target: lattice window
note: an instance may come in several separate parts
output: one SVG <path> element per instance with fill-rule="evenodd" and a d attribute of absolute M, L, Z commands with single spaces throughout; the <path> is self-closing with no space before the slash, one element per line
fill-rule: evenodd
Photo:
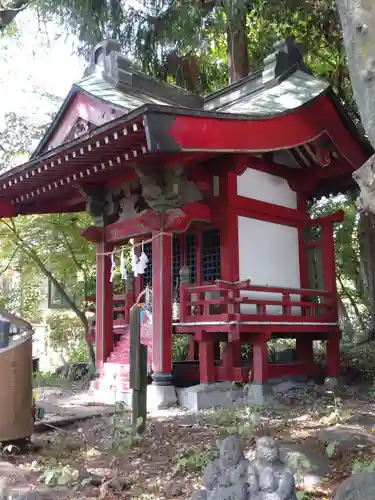
<path fill-rule="evenodd" d="M 181 239 L 178 237 L 174 237 L 173 240 L 173 247 L 172 252 L 173 250 L 172 259 L 172 263 L 173 283 L 174 288 L 178 282 L 179 277 L 179 273 L 181 265 Z"/>
<path fill-rule="evenodd" d="M 190 283 L 194 284 L 197 280 L 197 267 L 196 244 L 196 237 L 194 234 L 186 235 L 186 265 L 188 266 L 190 274 Z"/>
<path fill-rule="evenodd" d="M 147 266 L 143 275 L 143 286 L 146 287 L 147 285 L 152 286 L 152 243 L 148 243 L 144 244 L 144 251 L 147 256 L 149 260 Z"/>
<path fill-rule="evenodd" d="M 220 230 L 211 230 L 203 232 L 202 237 L 202 278 L 204 282 L 209 282 L 214 281 L 220 278 Z"/>

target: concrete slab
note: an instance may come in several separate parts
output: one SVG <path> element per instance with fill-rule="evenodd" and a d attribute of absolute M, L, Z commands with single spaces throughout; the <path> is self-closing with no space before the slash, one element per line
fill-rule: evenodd
<path fill-rule="evenodd" d="M 190 410 L 195 411 L 203 410 L 216 407 L 220 407 L 229 408 L 243 399 L 245 395 L 243 389 L 228 381 L 229 382 L 220 382 L 209 384 L 201 384 L 186 388 L 181 388 L 177 389 L 178 400 L 181 406 Z"/>
<path fill-rule="evenodd" d="M 270 403 L 273 398 L 274 394 L 269 384 L 259 384 L 253 383 L 248 385 L 246 397 L 248 405 L 264 405 Z"/>

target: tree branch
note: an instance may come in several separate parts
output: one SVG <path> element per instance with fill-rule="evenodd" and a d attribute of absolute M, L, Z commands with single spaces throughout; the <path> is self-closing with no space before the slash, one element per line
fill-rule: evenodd
<path fill-rule="evenodd" d="M 32 247 L 22 238 L 18 232 L 13 219 L 10 219 L 10 225 L 6 220 L 1 220 L 2 224 L 9 228 L 16 239 L 18 245 L 27 256 L 33 260 L 43 274 L 49 279 L 69 305 L 69 306 L 80 320 L 84 328 L 85 334 L 89 331 L 89 326 L 85 311 L 81 311 L 77 305 L 67 293 L 62 285 L 49 270 Z M 92 346 L 88 345 L 90 357 L 93 355 L 93 350 Z M 90 360 L 94 362 L 94 359 Z"/>
<path fill-rule="evenodd" d="M 25 9 L 30 5 L 31 1 L 29 0 L 13 0 L 15 1 L 8 6 L 4 6 L 0 2 L 0 30 L 4 29 L 13 21 L 17 14 Z"/>

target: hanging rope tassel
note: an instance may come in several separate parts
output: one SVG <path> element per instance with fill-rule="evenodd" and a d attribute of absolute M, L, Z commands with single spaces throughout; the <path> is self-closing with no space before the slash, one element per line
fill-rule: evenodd
<path fill-rule="evenodd" d="M 110 282 L 113 282 L 116 272 L 116 264 L 114 254 L 113 252 L 111 255 L 111 267 Z"/>
<path fill-rule="evenodd" d="M 122 250 L 120 260 L 120 270 L 122 279 L 125 280 L 127 279 L 127 266 L 124 250 Z"/>
<path fill-rule="evenodd" d="M 133 245 L 132 250 L 132 260 L 131 264 L 134 277 L 137 277 L 139 273 L 138 272 L 138 259 L 135 253 L 135 250 Z"/>

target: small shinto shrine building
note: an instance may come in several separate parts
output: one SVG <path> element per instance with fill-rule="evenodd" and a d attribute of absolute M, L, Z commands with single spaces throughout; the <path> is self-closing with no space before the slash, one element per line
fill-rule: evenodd
<path fill-rule="evenodd" d="M 355 128 L 330 86 L 312 75 L 293 40 L 288 39 L 274 46 L 274 52 L 264 60 L 264 69 L 204 98 L 141 74 L 120 54 L 116 42 L 106 41 L 97 46 L 82 80 L 74 85 L 31 160 L 0 175 L 0 216 L 89 211 L 94 223 L 82 233 L 97 249 L 96 313 L 91 336 L 95 339 L 98 376 L 96 387 L 98 400 L 105 400 L 115 385 L 117 398 L 124 398 L 129 384 L 129 309 L 137 300 L 144 301 L 144 290 L 147 285 L 152 299 L 152 320 L 142 324 L 142 340 L 148 343 L 152 386 L 160 404 L 175 403 L 175 385 L 208 384 L 223 381 L 250 382 L 255 397 L 270 379 L 286 375 L 339 377 L 340 367 L 338 314 L 335 269 L 333 225 L 343 220 L 342 212 L 312 220 L 306 205 L 313 198 L 345 191 L 353 186 L 352 173 L 366 161 L 373 151 Z M 123 294 L 114 296 L 111 280 L 112 260 L 119 261 L 118 249 L 131 242 L 136 260 L 142 252 L 149 262 L 137 277 L 128 272 Z M 289 363 L 270 363 L 266 344 L 271 338 L 296 338 L 296 359 Z M 172 363 L 172 338 L 182 334 L 190 336 L 188 360 Z M 327 372 L 313 360 L 313 344 L 316 339 L 327 343 Z M 244 359 L 242 345 L 250 345 L 251 357 Z"/>

